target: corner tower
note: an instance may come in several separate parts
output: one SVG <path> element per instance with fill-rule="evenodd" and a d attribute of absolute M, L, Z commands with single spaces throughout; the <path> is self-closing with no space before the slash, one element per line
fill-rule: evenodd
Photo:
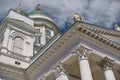
<path fill-rule="evenodd" d="M 54 35 L 58 33 L 58 29 L 54 21 L 52 20 L 54 19 L 52 19 L 43 13 L 40 9 L 40 4 L 38 4 L 36 8 L 36 10 L 30 12 L 28 16 L 30 16 L 28 17 L 34 20 L 34 26 L 36 31 L 35 32 L 35 45 L 40 46 L 42 46 L 46 44 Z"/>

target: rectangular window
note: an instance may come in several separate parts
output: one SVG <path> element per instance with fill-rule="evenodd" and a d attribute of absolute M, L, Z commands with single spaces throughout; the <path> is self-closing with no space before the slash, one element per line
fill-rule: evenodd
<path fill-rule="evenodd" d="M 16 61 L 15 62 L 16 65 L 20 65 L 20 62 Z"/>
<path fill-rule="evenodd" d="M 41 44 L 41 36 L 36 36 L 35 41 L 35 43 L 40 44 Z"/>

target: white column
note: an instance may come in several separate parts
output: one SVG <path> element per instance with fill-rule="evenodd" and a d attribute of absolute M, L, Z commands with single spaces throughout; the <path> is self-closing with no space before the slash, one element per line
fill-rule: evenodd
<path fill-rule="evenodd" d="M 46 44 L 46 36 L 45 25 L 43 25 L 42 28 L 42 34 L 41 39 L 42 37 L 41 41 L 41 44 L 44 45 Z"/>
<path fill-rule="evenodd" d="M 77 52 L 79 56 L 78 58 L 80 70 L 81 76 L 81 80 L 93 80 L 90 67 L 88 59 L 88 53 L 90 50 L 81 45 L 77 51 Z"/>
<path fill-rule="evenodd" d="M 116 80 L 112 69 L 113 65 L 113 63 L 111 62 L 115 61 L 110 59 L 106 57 L 102 60 L 101 61 L 100 65 L 102 69 L 103 71 L 104 69 L 104 72 L 106 80 Z"/>
<path fill-rule="evenodd" d="M 106 80 L 116 80 L 114 74 L 112 70 L 107 70 L 104 72 Z"/>
<path fill-rule="evenodd" d="M 57 66 L 56 67 L 56 80 L 69 80 L 65 72 L 65 70 L 64 70 L 62 65 L 61 64 Z"/>

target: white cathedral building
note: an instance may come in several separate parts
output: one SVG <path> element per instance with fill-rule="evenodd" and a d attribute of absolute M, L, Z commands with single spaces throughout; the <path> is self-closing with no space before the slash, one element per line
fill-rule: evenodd
<path fill-rule="evenodd" d="M 74 15 L 74 23 L 64 34 L 60 34 L 60 33 L 53 19 L 52 19 L 48 16 L 42 13 L 40 9 L 39 3 L 36 9 L 37 10 L 30 12 L 26 17 L 25 15 L 20 6 L 19 6 L 17 10 L 14 10 L 10 9 L 6 17 L 3 21 L 0 27 L 0 80 L 120 80 L 120 28 L 116 23 L 115 27 L 115 30 L 112 30 L 100 27 L 83 21 L 82 17 L 77 14 Z"/>

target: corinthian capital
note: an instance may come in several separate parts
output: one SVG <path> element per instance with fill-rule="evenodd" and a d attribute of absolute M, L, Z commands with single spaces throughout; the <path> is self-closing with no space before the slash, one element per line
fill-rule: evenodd
<path fill-rule="evenodd" d="M 114 60 L 110 59 L 107 57 L 104 58 L 104 59 L 100 61 L 101 62 L 97 64 L 103 69 L 101 70 L 105 70 L 112 69 Z"/>
<path fill-rule="evenodd" d="M 56 69 L 57 73 L 65 72 L 65 71 L 62 64 L 60 64 L 56 66 Z"/>
<path fill-rule="evenodd" d="M 84 59 L 88 59 L 88 55 L 92 50 L 89 49 L 82 45 L 76 50 L 76 54 L 77 53 L 79 57 L 79 61 Z"/>
<path fill-rule="evenodd" d="M 58 64 L 55 68 L 56 77 L 57 77 L 61 75 L 67 75 L 64 73 L 66 73 L 65 69 L 63 67 L 62 63 Z"/>

